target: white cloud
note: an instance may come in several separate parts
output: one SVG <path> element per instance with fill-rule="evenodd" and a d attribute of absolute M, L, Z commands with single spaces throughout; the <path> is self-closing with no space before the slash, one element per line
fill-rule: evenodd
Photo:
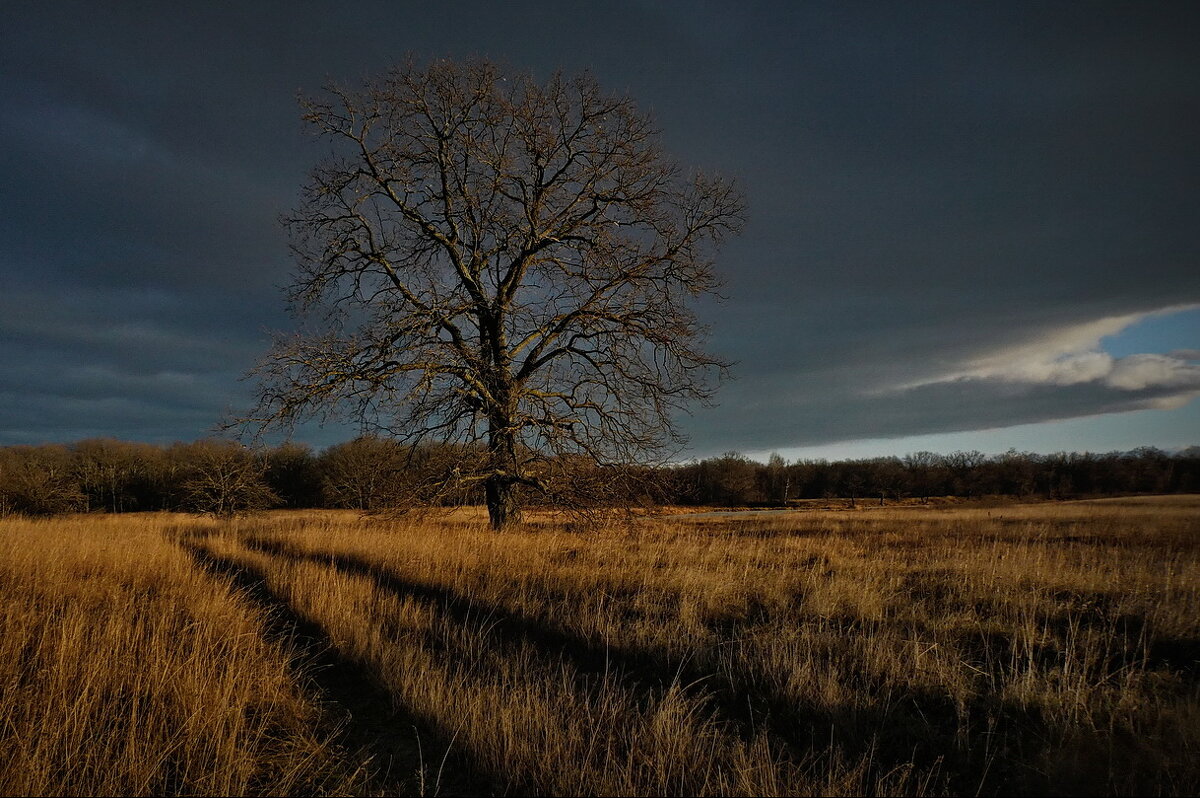
<path fill-rule="evenodd" d="M 1152 389 L 1175 389 L 1189 393 L 1200 390 L 1200 366 L 1190 362 L 1200 359 L 1200 351 L 1183 349 L 1164 354 L 1135 354 L 1117 359 L 1099 346 L 1103 338 L 1114 335 L 1147 318 L 1195 309 L 1197 305 L 1165 307 L 1157 311 L 1108 317 L 1059 329 L 1020 344 L 967 360 L 956 370 L 933 378 L 900 386 L 895 391 L 971 379 L 1030 385 L 1066 386 L 1091 383 L 1122 391 L 1140 391 Z"/>
<path fill-rule="evenodd" d="M 1101 339 L 1118 333 L 1149 316 L 1174 311 L 1174 308 L 1156 312 L 1119 315 L 1062 328 L 1040 335 L 1036 338 L 1018 345 L 986 354 L 966 363 L 967 370 L 959 376 L 991 376 L 1026 365 L 1050 363 L 1059 359 L 1097 351 Z"/>
<path fill-rule="evenodd" d="M 1057 385 L 1070 385 L 1092 381 L 1103 378 L 1112 371 L 1115 360 L 1109 353 L 1098 351 L 1066 354 L 1050 359 L 1033 358 L 1011 362 L 979 370 L 972 374 L 962 376 L 996 377 L 1004 380 Z"/>
<path fill-rule="evenodd" d="M 1200 391 L 1194 390 L 1191 391 L 1154 398 L 1146 401 L 1146 406 L 1153 409 L 1164 410 L 1174 410 L 1182 407 L 1188 404 Z"/>
<path fill-rule="evenodd" d="M 1194 365 L 1183 359 L 1169 355 L 1145 354 L 1135 354 L 1114 361 L 1111 369 L 1104 379 L 1109 386 L 1124 390 L 1143 390 L 1149 388 L 1162 387 L 1192 389 L 1200 388 L 1200 365 Z"/>

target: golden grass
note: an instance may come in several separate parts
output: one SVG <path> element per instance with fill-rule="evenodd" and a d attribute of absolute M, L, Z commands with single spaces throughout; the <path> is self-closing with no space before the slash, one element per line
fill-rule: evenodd
<path fill-rule="evenodd" d="M 281 776 L 314 792 L 365 788 L 320 777 L 347 770 L 340 755 L 311 731 L 319 719 L 276 649 L 264 642 L 260 608 L 183 553 L 193 549 L 212 573 L 240 573 L 331 641 L 340 659 L 360 666 L 421 727 L 427 749 L 418 792 L 467 790 L 452 771 L 470 768 L 501 790 L 546 794 L 683 794 L 1194 793 L 1200 776 L 1200 497 L 1148 497 L 1087 502 L 819 511 L 752 517 L 675 516 L 579 527 L 545 515 L 514 531 L 496 535 L 470 510 L 417 519 L 363 519 L 345 512 L 278 513 L 216 524 L 187 521 L 172 544 L 167 521 L 89 517 L 41 524 L 1 523 L 0 567 L 6 596 L 5 646 L 18 653 L 35 649 L 42 685 L 30 692 L 32 660 L 1 653 L 0 782 L 15 793 L 111 792 L 119 777 L 135 792 L 246 792 Z M 143 663 L 189 662 L 177 641 L 190 634 L 192 652 L 219 648 L 203 679 L 196 664 L 147 668 Z M 239 731 L 182 725 L 185 700 L 210 709 L 196 724 L 241 717 Z M 264 703 L 282 717 L 262 740 L 251 727 Z M 134 660 L 102 639 L 149 647 Z M 211 695 L 199 687 L 236 673 L 242 677 Z M 149 730 L 128 747 L 114 741 L 145 724 Z M 162 625 L 170 634 L 156 645 L 145 635 Z M 9 631 L 51 643 L 14 644 Z M 55 619 L 81 612 L 73 626 Z M 123 696 L 156 695 L 140 704 Z"/>
<path fill-rule="evenodd" d="M 318 711 L 300 695 L 281 653 L 263 639 L 263 625 L 224 586 L 196 570 L 190 558 L 163 536 L 169 516 L 109 516 L 50 521 L 0 521 L 0 795 L 282 794 L 315 791 L 345 792 L 355 781 L 316 730 Z"/>

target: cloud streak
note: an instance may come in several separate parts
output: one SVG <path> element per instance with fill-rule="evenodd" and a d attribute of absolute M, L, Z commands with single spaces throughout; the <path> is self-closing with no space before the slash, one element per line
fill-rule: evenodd
<path fill-rule="evenodd" d="M 1197 305 L 1180 305 L 1145 313 L 1125 314 L 1072 325 L 1037 336 L 1028 342 L 970 359 L 960 369 L 940 376 L 893 388 L 887 392 L 904 391 L 923 386 L 967 380 L 985 380 L 1033 385 L 1064 386 L 1093 383 L 1124 391 L 1142 391 L 1154 389 L 1176 389 L 1188 393 L 1200 390 L 1200 367 L 1191 363 L 1193 350 L 1178 350 L 1162 354 L 1144 353 L 1115 357 L 1101 348 L 1102 339 L 1115 335 L 1148 318 L 1196 310 Z"/>
<path fill-rule="evenodd" d="M 1163 354 L 1144 353 L 1115 357 L 1100 347 L 1102 339 L 1115 335 L 1148 318 L 1195 310 L 1196 305 L 1181 305 L 1145 313 L 1125 314 L 1071 325 L 1039 334 L 1028 341 L 967 359 L 961 366 L 944 374 L 882 389 L 880 393 L 895 394 L 926 386 L 963 381 L 978 380 L 1031 385 L 1064 386 L 1093 383 L 1124 391 L 1142 391 L 1150 389 L 1178 389 L 1184 392 L 1200 391 L 1200 366 L 1192 365 L 1191 350 L 1177 350 Z"/>
<path fill-rule="evenodd" d="M 935 433 L 970 431 L 1137 411 L 1175 409 L 1200 396 L 1200 351 L 1188 349 L 1116 357 L 1101 348 L 1104 341 L 1148 319 L 1192 312 L 1199 306 L 1190 303 L 1141 312 L 1120 314 L 1050 326 L 1018 337 L 999 319 L 991 339 L 1007 339 L 1002 346 L 987 346 L 988 336 L 957 341 L 942 348 L 944 363 L 935 368 L 918 356 L 922 350 L 889 360 L 879 359 L 898 350 L 867 351 L 865 361 L 829 359 L 808 374 L 779 372 L 727 387 L 719 407 L 699 413 L 690 424 L 706 438 L 705 455 L 736 447 L 754 450 L 815 445 L 870 438 L 894 438 Z M 959 351 L 957 357 L 945 358 L 945 351 Z"/>

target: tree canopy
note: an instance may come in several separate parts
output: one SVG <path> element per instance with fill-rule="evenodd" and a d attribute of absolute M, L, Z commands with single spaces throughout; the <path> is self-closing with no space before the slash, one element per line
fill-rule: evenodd
<path fill-rule="evenodd" d="M 661 150 L 653 123 L 629 98 L 604 92 L 591 76 L 555 75 L 543 82 L 484 61 L 440 61 L 423 67 L 411 62 L 357 88 L 330 86 L 322 96 L 303 100 L 304 118 L 334 149 L 313 172 L 299 207 L 286 218 L 298 267 L 288 298 L 302 325 L 279 339 L 261 368 L 261 400 L 251 420 L 265 426 L 349 416 L 367 430 L 418 446 L 433 439 L 456 447 L 439 480 L 421 482 L 427 500 L 482 482 L 494 527 L 518 519 L 522 489 L 577 502 L 582 484 L 597 489 L 594 470 L 655 460 L 683 442 L 672 417 L 691 401 L 708 399 L 728 364 L 704 350 L 706 335 L 691 302 L 718 289 L 712 261 L 722 240 L 740 229 L 744 202 L 731 182 L 682 169 Z M 591 477 L 579 479 L 581 462 L 594 469 Z"/>

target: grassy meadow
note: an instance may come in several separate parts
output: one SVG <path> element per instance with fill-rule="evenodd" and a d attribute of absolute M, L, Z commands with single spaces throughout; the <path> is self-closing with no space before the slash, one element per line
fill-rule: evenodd
<path fill-rule="evenodd" d="M 218 522 L 177 514 L 80 515 L 48 520 L 0 520 L 0 795 L 455 794 L 1193 794 L 1200 786 L 1200 496 L 1173 496 L 1054 503 L 806 510 L 774 515 L 679 515 L 586 524 L 545 516 L 498 535 L 473 511 L 389 520 L 336 511 L 282 512 Z"/>

